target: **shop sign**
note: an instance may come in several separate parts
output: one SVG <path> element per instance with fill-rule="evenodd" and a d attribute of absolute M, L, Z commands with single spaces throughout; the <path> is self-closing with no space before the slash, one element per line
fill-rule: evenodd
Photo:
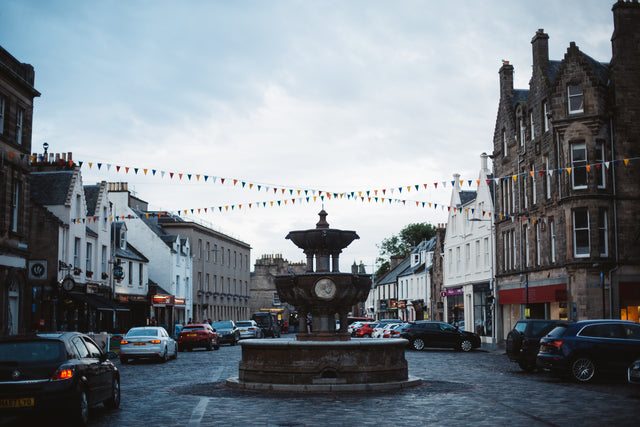
<path fill-rule="evenodd" d="M 446 296 L 462 295 L 463 294 L 463 290 L 462 288 L 458 288 L 452 289 L 448 288 L 447 290 L 446 288 Z"/>
<path fill-rule="evenodd" d="M 401 309 L 405 309 L 406 307 L 406 301 L 398 301 L 397 303 L 397 307 Z"/>
<path fill-rule="evenodd" d="M 153 305 L 156 306 L 170 306 L 174 305 L 174 301 L 173 299 L 174 297 L 170 295 L 155 295 L 152 297 Z"/>
<path fill-rule="evenodd" d="M 181 298 L 175 297 L 174 299 L 176 307 L 177 306 L 185 306 L 186 302 L 186 300 L 185 298 Z"/>
<path fill-rule="evenodd" d="M 94 294 L 98 293 L 98 286 L 95 284 L 86 284 L 86 293 L 89 294 Z"/>

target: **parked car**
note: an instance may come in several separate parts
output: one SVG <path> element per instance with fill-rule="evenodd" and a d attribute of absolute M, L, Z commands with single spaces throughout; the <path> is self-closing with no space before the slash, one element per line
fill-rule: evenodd
<path fill-rule="evenodd" d="M 358 328 L 360 328 L 365 322 L 364 322 L 357 321 L 350 324 L 349 325 L 347 329 L 349 333 L 351 336 L 355 336 L 355 334 Z"/>
<path fill-rule="evenodd" d="M 636 360 L 640 358 L 640 324 L 630 321 L 607 319 L 600 320 L 587 320 L 560 324 L 547 335 L 540 340 L 540 349 L 536 360 L 539 367 L 546 368 L 558 373 L 567 373 L 575 380 L 579 382 L 588 382 L 601 373 L 625 373 L 630 365 Z"/>
<path fill-rule="evenodd" d="M 402 329 L 400 337 L 408 340 L 410 347 L 416 350 L 422 350 L 427 347 L 452 348 L 466 352 L 481 346 L 480 336 L 474 333 L 460 330 L 445 322 L 433 321 L 416 321 L 407 323 Z"/>
<path fill-rule="evenodd" d="M 219 334 L 207 323 L 193 323 L 184 326 L 178 335 L 177 339 L 179 351 L 190 350 L 197 348 L 204 348 L 208 351 L 219 349 Z"/>
<path fill-rule="evenodd" d="M 382 337 L 385 338 L 400 338 L 401 331 L 404 324 L 394 324 L 392 325 L 387 327 L 383 332 Z"/>
<path fill-rule="evenodd" d="M 280 328 L 276 317 L 273 313 L 269 312 L 257 312 L 252 314 L 251 319 L 255 321 L 259 326 L 262 330 L 264 337 L 271 337 L 273 338 L 280 337 Z"/>
<path fill-rule="evenodd" d="M 232 346 L 237 344 L 240 339 L 240 332 L 234 321 L 230 320 L 225 321 L 221 321 L 215 322 L 210 326 L 218 333 L 218 344 L 228 343 Z"/>
<path fill-rule="evenodd" d="M 363 323 L 355 332 L 355 337 L 362 338 L 371 338 L 374 331 L 374 328 L 378 326 L 378 323 Z"/>
<path fill-rule="evenodd" d="M 262 331 L 258 325 L 254 320 L 245 320 L 236 322 L 236 326 L 239 328 L 240 334 L 240 339 L 247 338 L 262 338 L 263 336 Z"/>
<path fill-rule="evenodd" d="M 106 353 L 87 335 L 77 332 L 53 333 L 9 336 L 0 338 L 0 416 L 30 415 L 57 412 L 60 420 L 67 420 L 68 424 L 85 425 L 89 419 L 89 408 L 102 402 L 107 409 L 119 408 L 121 396 L 119 370 L 110 360 L 118 356 L 112 352 Z"/>
<path fill-rule="evenodd" d="M 170 359 L 176 359 L 178 352 L 178 345 L 176 341 L 170 337 L 164 327 L 154 326 L 146 326 L 144 327 L 134 327 L 129 330 L 122 339 L 120 343 L 120 352 L 119 354 L 121 363 L 125 364 L 134 359 L 143 359 L 150 358 L 165 362 Z"/>
<path fill-rule="evenodd" d="M 536 366 L 536 358 L 538 353 L 541 338 L 546 335 L 562 321 L 558 320 L 530 319 L 520 319 L 506 337 L 506 352 L 509 359 L 514 362 L 518 363 L 521 369 L 529 372 L 535 370 Z"/>
<path fill-rule="evenodd" d="M 638 384 L 640 384 L 640 359 L 636 359 L 629 367 L 627 373 L 627 378 L 629 383 Z"/>

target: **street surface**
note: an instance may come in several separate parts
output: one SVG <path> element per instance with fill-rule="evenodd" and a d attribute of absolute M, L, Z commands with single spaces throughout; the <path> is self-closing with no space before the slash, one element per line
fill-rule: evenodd
<path fill-rule="evenodd" d="M 433 425 L 548 425 L 555 426 L 578 425 L 638 425 L 640 421 L 640 386 L 630 385 L 620 379 L 604 379 L 592 384 L 577 384 L 565 379 L 557 378 L 545 372 L 525 373 L 501 351 L 475 350 L 467 354 L 450 350 L 429 349 L 421 352 L 406 350 L 410 376 L 423 378 L 423 385 L 400 392 L 377 394 L 324 394 L 320 395 L 274 394 L 229 390 L 224 385 L 225 379 L 238 375 L 238 363 L 241 357 L 241 346 L 224 345 L 217 351 L 198 350 L 180 353 L 178 359 L 164 364 L 144 361 L 126 365 L 118 364 L 121 372 L 122 400 L 120 409 L 112 412 L 99 407 L 92 410 L 90 426 L 203 426 L 226 425 L 291 426 Z M 0 425 L 25 425 L 21 420 Z"/>

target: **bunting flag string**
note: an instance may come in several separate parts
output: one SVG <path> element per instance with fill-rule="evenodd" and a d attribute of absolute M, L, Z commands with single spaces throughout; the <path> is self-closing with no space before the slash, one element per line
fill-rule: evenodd
<path fill-rule="evenodd" d="M 493 218 L 497 221 L 509 220 L 513 222 L 531 223 L 548 222 L 553 219 L 546 217 L 535 217 L 500 214 L 495 214 L 490 211 L 480 210 L 473 208 L 464 208 L 457 206 L 450 206 L 426 201 L 390 198 L 369 197 L 348 195 L 347 199 L 362 203 L 385 205 L 395 204 L 401 207 L 429 208 L 437 211 L 446 212 L 462 213 L 463 208 L 467 215 L 470 213 L 472 217 L 480 218 L 484 217 Z M 320 202 L 324 203 L 330 199 L 330 194 L 316 196 L 295 198 L 232 204 L 228 204 L 216 206 L 182 209 L 167 211 L 156 211 L 144 213 L 145 218 L 154 217 L 170 216 L 174 215 L 179 217 L 207 213 L 213 214 L 241 212 L 251 209 L 259 209 L 289 206 L 302 206 L 305 202 L 308 204 Z M 76 218 L 72 219 L 72 223 L 97 223 L 101 217 Z M 122 221 L 140 218 L 136 215 L 110 216 L 111 221 Z"/>
<path fill-rule="evenodd" d="M 477 188 L 485 184 L 489 186 L 492 180 L 496 185 L 507 182 L 509 178 L 516 182 L 528 178 L 532 180 L 536 179 L 535 171 L 528 171 L 506 176 L 491 177 L 485 180 L 477 179 L 473 180 L 469 179 L 435 181 L 431 184 L 426 183 L 378 189 L 341 192 L 299 188 L 295 186 L 284 186 L 253 182 L 236 178 L 229 179 L 213 175 L 196 174 L 126 166 L 110 163 L 90 161 L 81 161 L 75 162 L 71 160 L 58 159 L 54 160 L 61 165 L 81 168 L 85 165 L 91 170 L 104 171 L 103 166 L 109 171 L 115 166 L 115 173 L 121 173 L 128 174 L 131 170 L 136 176 L 141 169 L 146 177 L 150 169 L 154 178 L 159 171 L 161 180 L 168 174 L 168 179 L 182 181 L 186 178 L 186 182 L 201 182 L 200 177 L 206 182 L 231 185 L 236 187 L 239 182 L 242 188 L 257 189 L 258 192 L 263 191 L 284 194 L 309 194 L 336 198 L 353 197 L 355 193 L 360 197 L 371 197 L 372 192 L 376 197 L 380 192 L 385 197 L 389 192 L 392 196 L 396 190 L 399 194 L 430 190 L 431 186 L 435 190 L 447 189 L 449 183 L 454 188 L 458 183 L 460 187 Z M 624 165 L 625 168 L 638 163 L 640 157 L 635 157 L 588 164 L 577 167 L 571 167 L 543 170 L 537 170 L 540 177 L 548 176 L 553 177 L 555 172 L 560 176 L 563 172 L 569 176 L 583 170 L 587 173 L 599 173 L 603 170 L 608 171 L 612 166 Z M 43 163 L 47 160 L 41 155 L 27 155 L 23 153 L 11 151 L 2 151 L 2 159 L 7 155 L 10 160 L 15 160 L 16 156 L 22 161 L 32 164 Z M 196 179 L 192 180 L 193 175 Z"/>
<path fill-rule="evenodd" d="M 142 169 L 146 177 L 150 169 L 153 177 L 160 171 L 160 177 L 164 179 L 165 174 L 169 174 L 169 179 L 181 181 L 185 178 L 187 182 L 200 182 L 200 176 L 204 182 L 218 182 L 222 185 L 226 183 L 235 187 L 240 183 L 242 188 L 262 190 L 286 193 L 314 192 L 334 195 L 334 193 L 343 197 L 353 192 L 336 192 L 314 189 L 305 189 L 294 186 L 264 184 L 266 183 L 251 182 L 238 178 L 226 178 L 213 175 L 187 173 L 146 168 Z M 372 192 L 376 195 L 380 192 L 384 195 L 388 191 L 392 194 L 397 190 L 401 195 L 404 191 L 408 192 L 435 189 L 445 189 L 453 187 L 458 183 L 460 187 L 473 188 L 478 188 L 485 183 L 489 186 L 492 179 L 496 185 L 510 178 L 515 182 L 520 178 L 525 179 L 528 174 L 530 179 L 535 180 L 535 171 L 528 171 L 506 176 L 499 176 L 484 180 L 476 179 L 445 180 L 428 183 L 409 185 L 379 189 L 356 191 L 360 196 L 364 192 L 369 196 Z M 587 173 L 591 173 L 593 168 L 599 173 L 604 165 L 605 170 L 609 170 L 612 165 L 616 166 L 622 164 L 626 167 L 638 163 L 640 157 L 613 160 L 583 165 L 578 167 L 555 168 L 546 170 L 536 170 L 542 178 L 546 174 L 553 178 L 554 173 L 565 173 L 569 175 L 583 168 Z M 74 164 L 71 160 L 70 165 L 76 164 L 81 167 L 86 164 L 89 169 L 102 170 L 102 166 L 106 165 L 109 172 L 114 165 L 117 173 L 123 173 L 127 174 L 132 170 L 136 176 L 140 168 L 100 162 L 78 162 Z M 38 162 L 37 155 L 28 156 L 32 162 Z M 11 152 L 9 152 L 11 158 L 17 153 Z M 196 179 L 192 180 L 193 175 Z"/>

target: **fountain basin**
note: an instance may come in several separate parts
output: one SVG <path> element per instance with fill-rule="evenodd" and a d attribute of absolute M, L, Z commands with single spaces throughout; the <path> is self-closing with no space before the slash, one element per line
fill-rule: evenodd
<path fill-rule="evenodd" d="M 372 391 L 395 390 L 413 386 L 420 383 L 419 379 L 408 377 L 408 368 L 404 353 L 407 343 L 405 339 L 360 339 L 348 341 L 297 341 L 285 338 L 270 340 L 247 340 L 240 343 L 242 347 L 242 360 L 239 365 L 239 377 L 227 379 L 227 385 L 234 388 L 255 390 L 318 392 L 339 391 Z"/>

